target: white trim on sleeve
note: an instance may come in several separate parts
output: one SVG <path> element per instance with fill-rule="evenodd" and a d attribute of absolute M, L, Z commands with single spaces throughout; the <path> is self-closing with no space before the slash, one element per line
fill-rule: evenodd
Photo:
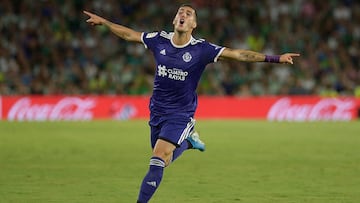
<path fill-rule="evenodd" d="M 218 60 L 218 58 L 224 50 L 226 48 L 224 47 L 222 48 L 221 49 L 214 59 L 214 62 L 217 62 Z"/>
<path fill-rule="evenodd" d="M 142 32 L 141 35 L 141 40 L 145 48 L 148 49 L 147 45 L 145 43 L 143 37 L 144 39 L 144 34 L 146 33 Z"/>

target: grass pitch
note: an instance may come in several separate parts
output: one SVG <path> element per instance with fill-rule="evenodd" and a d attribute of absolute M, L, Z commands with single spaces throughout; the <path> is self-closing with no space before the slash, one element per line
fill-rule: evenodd
<path fill-rule="evenodd" d="M 207 146 L 207 150 L 203 153 L 193 150 L 188 151 L 165 170 L 163 181 L 151 202 L 158 203 L 181 203 L 185 202 L 208 203 L 232 203 L 243 202 L 250 203 L 267 202 L 286 203 L 309 202 L 319 203 L 360 202 L 360 122 L 312 122 L 298 123 L 255 121 L 215 121 L 199 120 L 196 126 Z M 118 203 L 127 203 L 136 202 L 139 186 L 148 168 L 148 164 L 151 154 L 147 121 L 132 121 L 52 122 L 0 122 L 0 203 L 13 203 L 32 202 L 36 203 L 61 202 L 87 203 L 91 202 Z"/>

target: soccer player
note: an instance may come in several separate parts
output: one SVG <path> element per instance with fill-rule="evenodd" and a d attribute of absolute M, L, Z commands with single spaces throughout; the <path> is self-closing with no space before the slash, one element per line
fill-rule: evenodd
<path fill-rule="evenodd" d="M 262 62 L 285 63 L 293 64 L 293 58 L 300 55 L 293 52 L 274 56 L 270 56 L 248 50 L 232 49 L 212 44 L 202 39 L 197 39 L 193 38 L 192 33 L 197 26 L 196 11 L 191 5 L 181 5 L 178 10 L 173 20 L 174 31 L 169 33 L 164 31 L 156 32 L 139 32 L 125 26 L 113 23 L 95 14 L 85 11 L 83 12 L 90 17 L 86 22 L 95 25 L 103 25 L 108 27 L 114 34 L 127 41 L 143 43 L 145 47 L 151 50 L 156 60 L 156 67 L 153 91 L 150 101 L 150 119 L 149 123 L 151 130 L 151 145 L 153 150 L 149 169 L 143 180 L 140 190 L 137 203 L 145 203 L 149 201 L 161 182 L 163 175 L 164 168 L 180 156 L 186 149 L 197 149 L 201 151 L 205 151 L 205 144 L 199 139 L 199 135 L 194 130 L 195 123 L 194 114 L 197 107 L 197 97 L 196 90 L 200 77 L 204 70 L 207 64 L 215 62 L 218 60 L 230 59 L 245 62 Z"/>

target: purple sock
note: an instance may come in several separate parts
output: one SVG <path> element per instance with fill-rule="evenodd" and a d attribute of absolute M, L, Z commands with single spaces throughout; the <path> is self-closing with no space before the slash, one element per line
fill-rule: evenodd
<path fill-rule="evenodd" d="M 156 157 L 152 157 L 150 160 L 150 165 L 148 173 L 146 175 L 143 180 L 140 190 L 137 203 L 147 203 L 153 195 L 160 184 L 163 175 L 163 171 L 165 166 L 165 162 L 160 158 Z"/>
<path fill-rule="evenodd" d="M 182 142 L 180 146 L 181 147 L 176 148 L 173 152 L 173 156 L 172 161 L 173 163 L 185 150 L 189 149 L 189 142 L 186 140 Z"/>

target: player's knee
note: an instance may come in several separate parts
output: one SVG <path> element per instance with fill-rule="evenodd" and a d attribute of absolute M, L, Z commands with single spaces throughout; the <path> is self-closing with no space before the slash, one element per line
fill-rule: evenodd
<path fill-rule="evenodd" d="M 172 151 L 167 152 L 169 151 L 158 150 L 154 150 L 153 152 L 153 156 L 161 158 L 163 160 L 164 160 L 166 166 L 168 166 L 170 164 L 172 157 Z"/>

